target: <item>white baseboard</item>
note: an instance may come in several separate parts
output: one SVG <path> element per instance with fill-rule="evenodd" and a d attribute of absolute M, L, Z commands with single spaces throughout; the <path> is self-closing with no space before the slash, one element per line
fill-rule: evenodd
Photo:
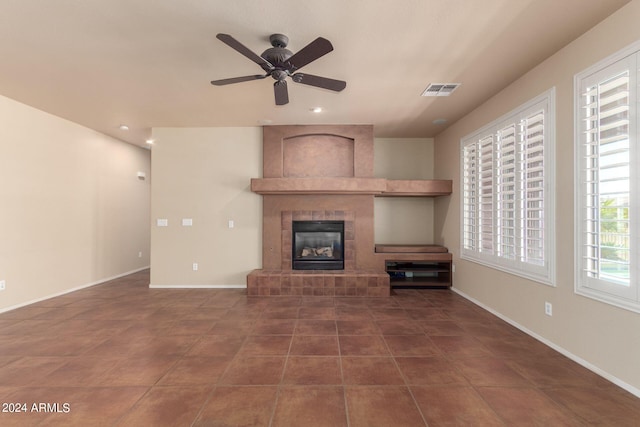
<path fill-rule="evenodd" d="M 12 306 L 5 308 L 0 309 L 0 313 L 2 313 L 10 311 L 26 306 L 43 301 L 60 296 L 76 291 L 97 285 L 119 278 L 135 273 L 148 269 L 149 269 L 149 265 L 144 267 L 126 272 L 113 276 L 106 278 L 101 279 L 97 281 L 93 282 L 69 289 L 53 294 L 48 295 L 44 297 L 32 300 Z"/>
<path fill-rule="evenodd" d="M 186 285 L 188 284 L 180 285 L 157 285 L 149 284 L 149 288 L 154 289 L 246 289 L 246 284 L 233 284 L 211 285 Z"/>
<path fill-rule="evenodd" d="M 530 330 L 509 318 L 496 311 L 456 288 L 450 288 L 455 292 L 464 298 L 475 304 L 532 337 L 555 350 L 589 370 L 622 388 L 637 397 L 640 397 L 640 390 L 616 377 L 574 354 L 539 335 Z"/>

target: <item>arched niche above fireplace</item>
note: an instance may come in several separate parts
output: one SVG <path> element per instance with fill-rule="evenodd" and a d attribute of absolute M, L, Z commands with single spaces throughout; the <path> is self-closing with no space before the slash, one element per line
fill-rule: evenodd
<path fill-rule="evenodd" d="M 281 126 L 263 126 L 263 178 L 285 178 L 289 179 L 308 178 L 373 178 L 374 155 L 373 148 L 373 126 L 369 125 L 285 125 Z"/>
<path fill-rule="evenodd" d="M 287 178 L 328 177 L 354 177 L 354 139 L 330 134 L 305 134 L 283 139 L 282 143 L 283 163 L 283 177 Z"/>

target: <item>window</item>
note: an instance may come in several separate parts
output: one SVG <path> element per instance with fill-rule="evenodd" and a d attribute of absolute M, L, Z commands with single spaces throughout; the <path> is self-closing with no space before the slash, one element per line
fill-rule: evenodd
<path fill-rule="evenodd" d="M 638 212 L 638 175 L 636 171 L 640 165 L 640 151 L 637 146 L 638 140 L 638 69 L 640 62 L 640 42 L 628 48 L 576 75 L 574 79 L 575 90 L 576 196 L 575 202 L 576 222 L 576 293 L 640 312 L 640 298 L 638 290 L 639 233 L 640 223 Z"/>
<path fill-rule="evenodd" d="M 555 284 L 554 253 L 554 165 L 553 161 L 554 147 L 555 90 L 551 89 L 535 99 L 461 140 L 462 224 L 460 257 L 550 285 Z"/>

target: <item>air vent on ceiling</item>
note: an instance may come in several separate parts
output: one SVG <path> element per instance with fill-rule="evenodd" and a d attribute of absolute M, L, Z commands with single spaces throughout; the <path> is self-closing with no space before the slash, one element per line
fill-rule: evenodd
<path fill-rule="evenodd" d="M 448 96 L 454 91 L 462 84 L 459 83 L 431 83 L 424 91 L 421 96 Z"/>

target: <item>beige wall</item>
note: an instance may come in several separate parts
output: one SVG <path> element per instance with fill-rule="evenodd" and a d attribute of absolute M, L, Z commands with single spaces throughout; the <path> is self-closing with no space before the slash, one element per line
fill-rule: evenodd
<path fill-rule="evenodd" d="M 250 191 L 250 178 L 262 177 L 262 130 L 257 128 L 155 128 L 152 133 L 156 142 L 152 150 L 152 164 L 153 184 L 152 192 L 151 267 L 151 286 L 159 287 L 182 286 L 245 286 L 247 273 L 261 267 L 262 197 Z M 433 200 L 421 198 L 376 198 L 376 237 L 382 243 L 418 243 L 431 242 L 433 238 Z M 375 176 L 399 179 L 425 179 L 433 176 L 433 141 L 429 139 L 375 139 Z M 192 218 L 193 226 L 184 228 L 181 224 L 183 218 Z M 168 219 L 168 227 L 157 227 L 156 219 Z M 228 220 L 234 220 L 236 228 L 228 229 Z M 193 271 L 193 263 L 198 263 L 198 271 Z"/>
<path fill-rule="evenodd" d="M 374 220 L 375 242 L 381 244 L 411 244 L 434 243 L 434 199 L 419 197 L 377 197 L 374 201 Z M 432 138 L 375 138 L 374 143 L 374 174 L 375 178 L 398 179 L 433 179 L 433 157 L 434 143 Z"/>
<path fill-rule="evenodd" d="M 0 292 L 0 311 L 26 304 L 147 267 L 149 263 L 150 151 L 117 140 L 4 97 L 0 97 L 0 201 L 0 280 L 6 280 L 6 290 Z M 137 171 L 146 172 L 148 180 L 142 181 L 137 178 Z"/>
<path fill-rule="evenodd" d="M 640 15 L 640 1 L 636 0 L 623 8 L 555 55 L 509 86 L 503 91 L 435 138 L 435 174 L 438 179 L 454 179 L 454 195 L 449 199 L 439 199 L 435 201 L 436 239 L 450 248 L 455 254 L 454 287 L 484 305 L 607 375 L 635 393 L 640 392 L 640 315 L 574 294 L 573 173 L 573 75 L 640 38 L 640 27 L 637 22 Z M 556 90 L 556 196 L 557 287 L 550 287 L 459 259 L 460 237 L 460 195 L 459 144 L 461 138 L 554 86 Z M 553 303 L 553 317 L 544 316 L 544 301 Z"/>
<path fill-rule="evenodd" d="M 262 130 L 258 127 L 241 128 L 157 128 L 152 131 L 155 143 L 152 149 L 152 227 L 151 286 L 246 286 L 246 274 L 261 266 L 262 197 L 250 191 L 250 178 L 262 177 Z M 157 227 L 157 218 L 168 219 L 168 227 Z M 192 227 L 181 226 L 182 218 L 192 218 Z M 235 227 L 228 229 L 228 220 L 233 220 Z M 193 272 L 192 263 L 198 263 L 198 270 Z"/>

